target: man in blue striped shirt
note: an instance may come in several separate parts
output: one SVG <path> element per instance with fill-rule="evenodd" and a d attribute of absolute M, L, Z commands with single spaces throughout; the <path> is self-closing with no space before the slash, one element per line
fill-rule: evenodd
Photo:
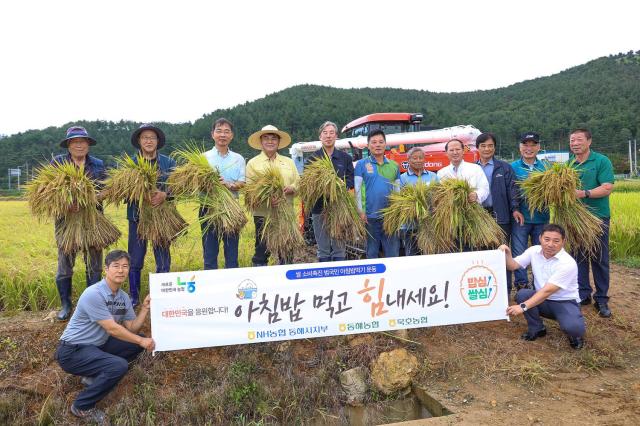
<path fill-rule="evenodd" d="M 238 198 L 238 191 L 245 185 L 245 170 L 246 164 L 245 160 L 241 155 L 230 150 L 229 146 L 233 138 L 233 124 L 225 118 L 219 118 L 213 123 L 211 134 L 215 147 L 204 154 L 210 165 L 219 171 L 222 183 Z M 239 233 L 235 235 L 219 235 L 214 227 L 208 227 L 206 223 L 201 222 L 204 269 L 217 269 L 220 240 L 222 240 L 224 248 L 225 268 L 238 268 L 238 261 Z M 198 213 L 201 218 L 206 212 L 202 207 Z"/>

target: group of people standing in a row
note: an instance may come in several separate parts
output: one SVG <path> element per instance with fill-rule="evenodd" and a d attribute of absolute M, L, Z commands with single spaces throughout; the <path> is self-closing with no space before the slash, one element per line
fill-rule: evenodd
<path fill-rule="evenodd" d="M 408 171 L 400 175 L 397 164 L 385 157 L 385 134 L 379 130 L 368 135 L 368 147 L 370 156 L 356 162 L 354 183 L 357 202 L 363 219 L 367 224 L 367 258 L 376 258 L 381 248 L 386 257 L 399 256 L 399 239 L 404 239 L 406 255 L 416 254 L 415 229 L 404 229 L 401 236 L 384 234 L 381 210 L 388 206 L 388 198 L 391 192 L 406 185 L 414 185 L 419 181 L 429 184 L 436 181 L 453 178 L 466 180 L 474 190 L 469 195 L 469 201 L 480 203 L 491 215 L 504 232 L 508 245 L 499 246 L 506 256 L 508 294 L 511 294 L 512 280 L 510 271 L 514 272 L 517 303 L 506 310 L 509 315 L 525 314 L 529 329 L 521 336 L 525 340 L 532 341 L 547 334 L 540 316 L 557 320 L 561 328 L 568 336 L 571 347 L 578 349 L 583 347 L 586 328 L 580 305 L 590 305 L 593 297 L 595 309 L 601 317 L 607 318 L 612 315 L 608 305 L 609 275 L 609 227 L 610 219 L 609 196 L 613 188 L 614 176 L 612 164 L 607 157 L 591 149 L 592 135 L 587 129 L 579 128 L 571 132 L 569 142 L 571 153 L 571 164 L 578 170 L 582 188 L 574 193 L 602 222 L 602 232 L 596 253 L 591 256 L 585 252 L 576 251 L 571 255 L 564 250 L 566 239 L 565 230 L 558 225 L 549 223 L 549 212 L 531 210 L 517 183 L 525 179 L 534 171 L 544 171 L 548 165 L 537 158 L 540 147 L 540 137 L 535 131 L 522 134 L 519 142 L 520 158 L 510 164 L 495 158 L 497 137 L 490 133 L 483 133 L 475 140 L 480 159 L 475 163 L 464 162 L 465 145 L 461 140 L 453 139 L 446 143 L 445 148 L 450 164 L 434 173 L 425 170 L 425 153 L 417 147 L 408 152 Z M 530 289 L 527 270 L 531 265 L 534 287 Z M 363 186 L 366 192 L 366 201 L 363 207 L 360 193 Z M 591 268 L 596 292 L 591 287 L 589 276 Z"/>
<path fill-rule="evenodd" d="M 348 189 L 354 189 L 358 209 L 367 229 L 367 257 L 374 258 L 382 251 L 386 257 L 398 256 L 401 237 L 404 241 L 406 255 L 419 254 L 415 242 L 415 229 L 404 228 L 401 236 L 384 234 L 380 210 L 387 206 L 389 194 L 399 187 L 453 178 L 467 180 L 474 190 L 469 196 L 470 202 L 479 202 L 494 218 L 512 244 L 499 247 L 505 252 L 507 269 L 515 271 L 516 304 L 507 309 L 509 315 L 525 314 L 528 325 L 524 340 L 534 340 L 547 334 L 540 316 L 557 320 L 575 349 L 584 347 L 585 323 L 578 304 L 590 304 L 593 291 L 589 282 L 590 266 L 595 280 L 595 307 L 603 318 L 611 315 L 608 305 L 609 267 L 608 232 L 610 215 L 608 198 L 614 181 L 612 165 L 606 157 L 591 150 L 591 134 L 586 129 L 577 129 L 570 135 L 570 147 L 581 175 L 582 189 L 575 193 L 602 220 L 603 232 L 598 255 L 591 258 L 583 253 L 573 253 L 577 260 L 564 251 L 565 231 L 557 225 L 548 224 L 549 216 L 546 212 L 530 211 L 516 184 L 534 170 L 543 170 L 545 166 L 537 157 L 540 139 L 537 133 L 525 133 L 520 140 L 521 158 L 510 164 L 495 158 L 496 138 L 492 133 L 482 133 L 476 141 L 480 159 L 477 163 L 464 162 L 465 145 L 457 139 L 450 140 L 444 148 L 451 163 L 436 173 L 425 170 L 425 153 L 414 147 L 408 153 L 408 170 L 401 175 L 397 163 L 385 157 L 386 135 L 380 130 L 368 134 L 368 156 L 353 165 L 351 155 L 334 148 L 339 131 L 335 123 L 327 121 L 318 129 L 322 146 L 309 160 L 326 154 Z M 94 407 L 126 374 L 127 364 L 144 349 L 151 351 L 155 346 L 154 340 L 138 333 L 150 309 L 149 296 L 144 300 L 137 315 L 133 309 L 139 302 L 140 276 L 148 244 L 137 235 L 138 207 L 131 202 L 127 207 L 129 226 L 128 251 L 114 250 L 105 257 L 104 276 L 101 280 L 102 252 L 94 249 L 84 253 L 89 288 L 80 297 L 76 311 L 61 337 L 55 357 L 66 372 L 82 376 L 85 387 L 71 406 L 71 412 L 78 417 L 103 422 L 106 416 Z M 286 198 L 291 204 L 298 188 L 299 175 L 293 161 L 277 152 L 291 143 L 290 135 L 271 125 L 249 136 L 248 145 L 262 152 L 246 163 L 243 157 L 229 148 L 234 136 L 233 123 L 221 117 L 214 122 L 211 131 L 214 147 L 205 153 L 206 160 L 219 171 L 222 183 L 236 196 L 246 182 L 268 167 L 277 167 L 282 174 Z M 160 177 L 156 189 L 148 195 L 152 205 L 156 206 L 171 200 L 171 190 L 165 182 L 177 164 L 173 159 L 158 152 L 165 144 L 165 134 L 156 125 L 144 124 L 131 135 L 131 143 L 144 158 L 157 165 Z M 69 152 L 54 158 L 53 163 L 70 162 L 79 167 L 99 186 L 106 177 L 104 162 L 88 154 L 89 147 L 97 143 L 82 126 L 69 128 L 61 146 Z M 204 269 L 217 269 L 220 242 L 223 246 L 226 269 L 238 267 L 239 235 L 217 235 L 216 229 L 202 225 Z M 318 260 L 322 262 L 345 260 L 345 243 L 329 237 L 322 219 L 323 203 L 311 207 Z M 67 320 L 71 313 L 71 282 L 76 254 L 68 255 L 59 249 L 56 282 L 62 304 L 58 319 Z M 255 237 L 254 267 L 268 264 L 269 254 L 260 237 L 266 213 L 254 210 Z M 157 272 L 169 272 L 171 263 L 170 248 L 153 247 Z M 531 264 L 535 288 L 529 289 L 526 269 Z M 130 298 L 120 287 L 129 279 Z"/>

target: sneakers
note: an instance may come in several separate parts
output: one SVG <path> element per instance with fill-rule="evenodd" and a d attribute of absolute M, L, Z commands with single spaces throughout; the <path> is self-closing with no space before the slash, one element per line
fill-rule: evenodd
<path fill-rule="evenodd" d="M 611 311 L 608 306 L 607 302 L 594 302 L 594 308 L 597 310 L 600 317 L 607 318 L 611 317 Z"/>
<path fill-rule="evenodd" d="M 546 328 L 543 328 L 537 332 L 531 333 L 528 331 L 521 336 L 521 339 L 524 340 L 529 341 L 533 341 L 537 339 L 538 337 L 542 337 L 546 336 L 547 330 L 546 332 Z"/>
<path fill-rule="evenodd" d="M 85 386 L 85 387 L 88 386 L 92 385 L 94 381 L 94 378 L 89 376 L 82 376 L 81 380 L 81 384 Z"/>
<path fill-rule="evenodd" d="M 86 421 L 95 423 L 99 425 L 110 425 L 106 415 L 103 411 L 96 408 L 95 407 L 87 410 L 82 410 L 77 408 L 72 403 L 70 410 L 73 415 Z"/>

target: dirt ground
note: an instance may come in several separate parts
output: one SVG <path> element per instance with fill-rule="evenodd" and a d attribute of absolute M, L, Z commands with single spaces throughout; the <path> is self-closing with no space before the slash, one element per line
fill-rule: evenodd
<path fill-rule="evenodd" d="M 592 306 L 582 307 L 587 323 L 587 347 L 579 351 L 572 350 L 557 324 L 547 320 L 548 335 L 534 342 L 521 341 L 519 337 L 527 326 L 522 316 L 509 323 L 497 322 L 409 330 L 409 342 L 379 335 L 362 336 L 351 341 L 323 339 L 296 341 L 275 346 L 273 354 L 256 345 L 249 345 L 262 356 L 283 358 L 282 350 L 291 353 L 289 362 L 303 370 L 318 353 L 351 353 L 360 345 L 359 355 L 339 366 L 346 369 L 354 359 L 371 360 L 362 354 L 404 346 L 418 358 L 421 367 L 413 382 L 422 387 L 454 413 L 448 416 L 411 422 L 406 424 L 556 424 L 579 425 L 592 424 L 615 425 L 640 425 L 640 275 L 640 270 L 613 265 L 610 302 L 614 317 L 608 319 L 599 318 Z M 24 313 L 0 317 L 0 423 L 74 423 L 67 406 L 81 387 L 78 380 L 62 372 L 53 359 L 53 351 L 65 325 L 44 319 L 46 313 Z M 157 367 L 158 363 L 178 365 L 188 358 L 190 368 L 200 363 L 204 372 L 208 365 L 223 365 L 246 348 L 217 348 L 169 353 L 155 359 L 145 358 L 140 370 L 127 376 L 107 401 L 115 401 L 128 398 L 140 391 L 135 382 L 152 363 L 156 363 L 153 372 L 165 377 L 153 377 L 154 381 L 170 387 L 163 392 L 170 392 L 172 384 L 186 381 L 185 377 L 174 369 Z M 151 423 L 166 424 L 169 418 L 158 415 Z M 264 377 L 276 377 L 278 371 L 268 371 L 269 362 Z M 341 344 L 350 347 L 352 352 L 341 352 Z M 311 367 L 305 374 L 319 374 Z M 309 419 L 299 418 L 295 423 L 304 423 Z M 340 390 L 327 389 L 334 394 Z"/>

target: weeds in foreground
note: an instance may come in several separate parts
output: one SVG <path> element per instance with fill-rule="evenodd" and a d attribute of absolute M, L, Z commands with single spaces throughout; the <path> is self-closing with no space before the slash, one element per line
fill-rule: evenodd
<path fill-rule="evenodd" d="M 551 376 L 548 365 L 542 361 L 536 358 L 520 363 L 520 365 L 514 366 L 511 373 L 519 380 L 528 386 L 539 386 L 548 382 Z"/>

